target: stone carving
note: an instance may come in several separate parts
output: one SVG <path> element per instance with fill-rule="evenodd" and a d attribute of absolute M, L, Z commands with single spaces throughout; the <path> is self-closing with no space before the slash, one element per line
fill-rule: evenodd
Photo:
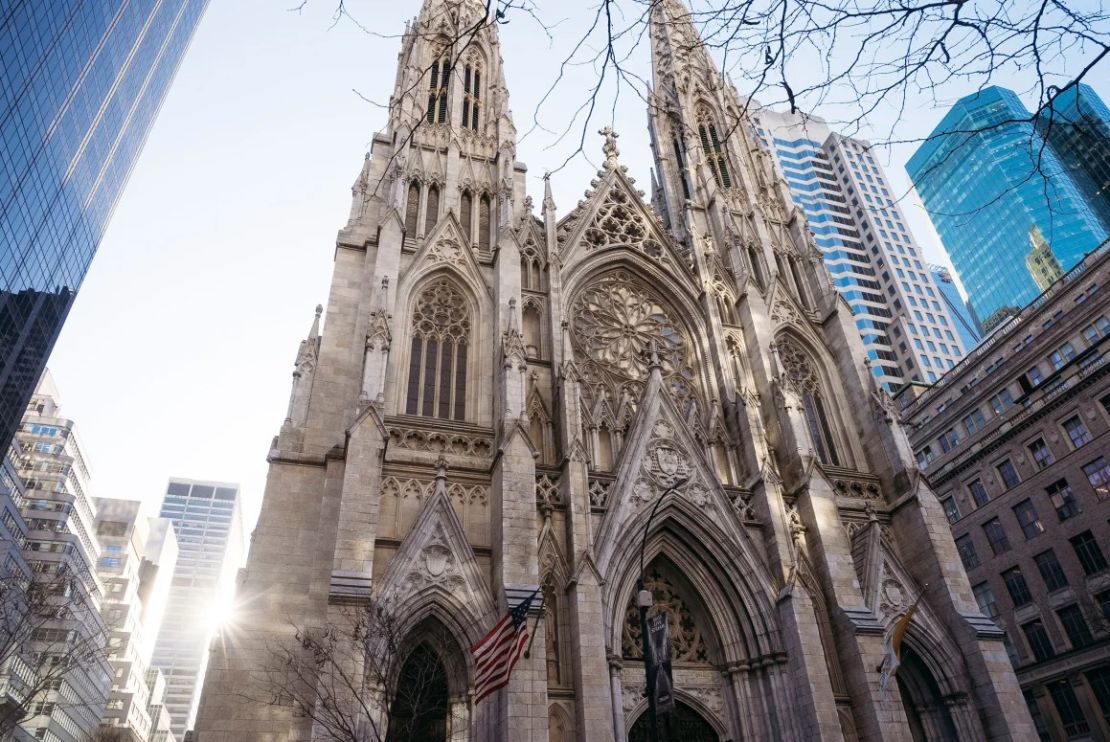
<path fill-rule="evenodd" d="M 610 492 L 610 483 L 595 479 L 591 479 L 589 490 L 590 505 L 594 508 L 606 508 Z"/>
<path fill-rule="evenodd" d="M 733 508 L 740 520 L 746 523 L 755 524 L 760 523 L 753 507 L 751 493 L 743 490 L 732 489 L 728 491 L 729 498 Z"/>
<path fill-rule="evenodd" d="M 558 485 L 558 475 L 553 479 L 546 474 L 542 474 L 536 477 L 535 495 L 537 507 L 544 513 L 550 513 L 553 509 L 564 506 L 563 498 Z"/>
<path fill-rule="evenodd" d="M 448 545 L 448 539 L 441 526 L 439 526 L 412 565 L 404 580 L 405 585 L 414 592 L 432 586 L 440 586 L 452 592 L 465 589 L 467 585 L 455 556 Z"/>
<path fill-rule="evenodd" d="M 591 387 L 595 397 L 603 390 L 613 399 L 623 399 L 625 386 L 641 384 L 649 373 L 653 357 L 657 357 L 661 371 L 680 410 L 688 410 L 690 403 L 702 408 L 697 399 L 698 380 L 693 364 L 693 347 L 685 328 L 673 318 L 671 309 L 651 291 L 640 285 L 625 271 L 614 271 L 580 291 L 572 305 L 570 330 L 573 344 L 583 359 L 583 383 Z M 638 400 L 639 394 L 633 392 L 632 397 Z"/>
<path fill-rule="evenodd" d="M 382 479 L 380 492 L 382 497 L 391 496 L 401 499 L 413 498 L 421 501 L 432 494 L 435 486 L 434 482 L 412 478 L 404 479 L 393 476 L 387 476 Z M 455 482 L 447 486 L 447 493 L 450 499 L 462 505 L 469 504 L 486 505 L 488 501 L 489 489 L 483 485 L 465 485 L 461 483 Z"/>
<path fill-rule="evenodd" d="M 669 266 L 673 264 L 666 250 L 653 234 L 653 230 L 641 213 L 638 204 L 633 204 L 626 191 L 614 184 L 606 194 L 605 198 L 583 235 L 584 244 L 588 251 L 619 247 L 627 247 L 638 251 L 662 264 Z"/>
<path fill-rule="evenodd" d="M 395 426 L 389 428 L 390 445 L 403 449 L 426 452 L 480 457 L 485 459 L 491 455 L 493 445 L 492 436 L 468 435 L 440 432 Z"/>
<path fill-rule="evenodd" d="M 707 647 L 686 600 L 667 576 L 652 567 L 645 582 L 645 587 L 653 593 L 653 604 L 648 613 L 649 618 L 662 613 L 667 614 L 672 650 L 672 662 L 709 663 Z M 642 658 L 642 636 L 639 611 L 634 594 L 629 597 L 622 639 L 622 655 L 626 658 Z"/>
<path fill-rule="evenodd" d="M 455 265 L 459 264 L 463 259 L 462 247 L 453 239 L 440 239 L 428 249 L 428 260 L 432 263 L 445 263 Z"/>
<path fill-rule="evenodd" d="M 819 381 L 810 363 L 808 355 L 794 343 L 787 339 L 780 339 L 777 345 L 778 358 L 786 380 L 790 383 L 797 392 L 817 394 L 819 390 Z"/>
<path fill-rule="evenodd" d="M 842 479 L 838 478 L 833 480 L 834 488 L 837 494 L 846 497 L 878 500 L 882 498 L 881 489 L 876 482 Z"/>
<path fill-rule="evenodd" d="M 434 339 L 440 341 L 465 341 L 469 338 L 471 322 L 466 301 L 458 287 L 449 278 L 443 277 L 435 281 L 423 289 L 413 309 L 413 334 L 426 339 Z M 444 244 L 442 240 L 438 245 Z"/>

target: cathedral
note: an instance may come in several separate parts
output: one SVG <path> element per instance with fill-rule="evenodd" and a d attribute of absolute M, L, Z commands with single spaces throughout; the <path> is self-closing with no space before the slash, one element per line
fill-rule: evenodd
<path fill-rule="evenodd" d="M 800 209 L 746 119 L 744 101 L 716 68 L 679 0 L 658 0 L 649 11 L 653 85 L 647 113 L 656 170 L 647 197 L 622 167 L 616 133 L 601 131 L 602 166 L 582 200 L 560 215 L 548 184 L 538 203 L 526 192 L 495 25 L 480 0 L 427 0 L 403 37 L 387 126 L 375 135 L 353 187 L 349 222 L 337 233 L 331 294 L 297 353 L 288 411 L 270 450 L 264 502 L 238 589 L 239 619 L 213 645 L 195 732 L 197 742 L 329 739 L 411 741 L 612 742 L 649 739 L 637 582 L 642 578 L 669 630 L 674 709 L 666 718 L 664 739 L 692 742 L 780 740 L 1029 740 L 1036 737 L 998 629 L 978 608 L 938 500 L 922 478 L 887 394 L 876 385 L 848 306 L 835 290 Z M 476 704 L 473 646 L 507 612 L 535 594 L 527 624 L 535 639 L 504 688 Z M 365 636 L 340 629 L 358 605 L 389 616 L 393 670 L 382 672 Z M 320 717 L 335 706 L 336 674 L 365 696 L 342 734 Z M 886 634 L 913 605 L 896 676 L 880 683 Z M 311 631 L 351 646 L 340 663 L 325 663 Z M 316 658 L 315 672 L 280 685 L 300 651 Z M 400 698 L 418 684 L 425 691 L 421 705 Z M 295 699 L 298 689 L 317 698 L 310 713 Z M 281 691 L 251 695 L 250 688 L 274 682 Z"/>

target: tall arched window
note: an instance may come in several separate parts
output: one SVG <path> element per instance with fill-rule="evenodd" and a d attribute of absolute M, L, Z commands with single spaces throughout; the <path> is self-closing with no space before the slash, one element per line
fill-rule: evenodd
<path fill-rule="evenodd" d="M 406 414 L 461 420 L 465 418 L 467 358 L 471 322 L 466 300 L 462 293 L 450 279 L 443 277 L 434 281 L 421 292 L 414 305 L 412 324 L 412 337 L 406 403 Z"/>
<path fill-rule="evenodd" d="M 779 345 L 779 355 L 786 377 L 793 386 L 801 399 L 808 430 L 815 446 L 820 460 L 824 463 L 839 466 L 840 462 L 832 432 L 832 427 L 821 386 L 808 355 L 790 340 L 780 340 Z"/>
<path fill-rule="evenodd" d="M 439 208 L 439 188 L 435 185 L 431 185 L 428 190 L 425 225 L 425 234 L 429 234 L 438 220 Z"/>
<path fill-rule="evenodd" d="M 797 262 L 793 256 L 788 256 L 787 259 L 792 276 L 794 280 L 799 297 L 803 305 L 807 308 L 812 309 L 807 285 L 804 280 L 804 276 L 798 267 Z"/>
<path fill-rule="evenodd" d="M 426 116 L 428 123 L 447 123 L 449 90 L 450 62 L 446 55 L 433 61 L 430 71 L 430 80 L 427 111 Z"/>
<path fill-rule="evenodd" d="M 542 353 L 542 320 L 541 313 L 534 304 L 526 304 L 522 312 L 523 338 L 527 354 L 532 357 L 540 357 Z"/>
<path fill-rule="evenodd" d="M 708 162 L 712 170 L 718 186 L 726 188 L 731 187 L 731 179 L 727 163 L 727 157 L 719 138 L 715 124 L 711 121 L 703 119 L 698 126 L 699 136 Z"/>
<path fill-rule="evenodd" d="M 753 275 L 760 290 L 766 290 L 766 280 L 764 276 L 762 259 L 756 246 L 749 244 L 747 248 L 747 254 L 749 263 L 752 269 Z"/>
<path fill-rule="evenodd" d="M 479 232 L 478 237 L 478 246 L 481 251 L 488 252 L 490 248 L 490 228 L 491 206 L 491 200 L 489 194 L 483 194 L 480 199 L 479 208 L 478 228 Z"/>
<path fill-rule="evenodd" d="M 467 64 L 464 69 L 464 90 L 462 114 L 463 127 L 477 131 L 478 127 L 480 106 L 480 66 Z"/>
<path fill-rule="evenodd" d="M 460 203 L 460 222 L 464 236 L 469 247 L 473 240 L 472 227 L 473 198 L 469 190 L 464 190 L 461 196 Z"/>
<path fill-rule="evenodd" d="M 683 198 L 690 199 L 691 195 L 687 174 L 685 158 L 681 144 L 678 138 L 674 137 L 672 141 L 678 172 L 683 192 Z"/>
<path fill-rule="evenodd" d="M 406 236 L 412 238 L 416 236 L 418 221 L 418 215 L 420 196 L 420 186 L 418 182 L 412 181 L 409 186 L 408 190 L 406 207 L 405 226 Z"/>

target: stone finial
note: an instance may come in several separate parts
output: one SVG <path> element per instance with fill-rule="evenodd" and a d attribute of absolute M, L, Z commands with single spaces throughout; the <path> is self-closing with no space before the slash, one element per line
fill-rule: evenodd
<path fill-rule="evenodd" d="M 653 371 L 657 370 L 662 371 L 662 363 L 659 352 L 657 340 L 652 337 L 648 352 L 648 362 L 649 370 Z"/>
<path fill-rule="evenodd" d="M 436 493 L 442 493 L 446 495 L 447 466 L 447 461 L 445 457 L 441 455 L 436 462 L 435 489 Z"/>
<path fill-rule="evenodd" d="M 604 137 L 603 152 L 606 157 L 606 162 L 607 166 L 614 166 L 618 163 L 619 151 L 616 144 L 616 139 L 620 136 L 611 127 L 607 126 L 597 132 Z"/>

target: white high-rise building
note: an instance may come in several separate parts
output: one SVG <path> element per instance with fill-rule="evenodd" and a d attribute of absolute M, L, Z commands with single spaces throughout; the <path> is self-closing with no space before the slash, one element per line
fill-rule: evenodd
<path fill-rule="evenodd" d="M 97 570 L 105 586 L 102 614 L 109 629 L 108 658 L 113 668 L 113 683 L 101 724 L 124 732 L 131 742 L 148 742 L 154 728 L 149 714 L 150 694 L 146 679 L 154 650 L 150 636 L 157 634 L 168 591 L 156 583 L 172 581 L 172 563 L 160 571 L 144 570 L 146 553 L 156 519 L 149 519 L 140 501 L 98 498 L 97 503 L 97 533 L 102 549 Z M 160 600 L 164 606 L 155 605 Z"/>
<path fill-rule="evenodd" d="M 45 590 L 64 591 L 68 617 L 54 625 L 44 624 L 36 630 L 29 650 L 39 656 L 75 657 L 73 646 L 93 647 L 104 640 L 105 628 L 100 612 L 105 589 L 95 570 L 101 552 L 96 536 L 96 504 L 90 492 L 90 472 L 72 420 L 62 417 L 58 391 L 48 370 L 42 376 L 15 437 L 18 474 L 25 486 L 23 516 L 27 527 L 24 555 L 36 582 L 47 584 Z M 21 721 L 22 730 L 40 739 L 89 740 L 97 730 L 112 681 L 110 664 L 100 656 L 80 661 L 50 689 L 33 698 L 32 716 Z"/>
<path fill-rule="evenodd" d="M 165 706 L 172 719 L 171 729 L 177 739 L 183 738 L 195 715 L 207 662 L 209 644 L 234 595 L 235 576 L 244 556 L 244 539 L 237 484 L 170 478 L 160 515 L 172 521 L 179 548 L 179 556 L 165 616 L 155 649 L 154 665 L 164 671 L 166 682 Z"/>
<path fill-rule="evenodd" d="M 887 177 L 871 151 L 870 143 L 836 134 L 818 116 L 775 112 L 760 106 L 752 116 L 753 128 L 772 154 L 790 190 L 792 199 L 804 212 L 835 286 L 850 306 L 876 381 L 893 390 L 908 381 L 933 382 L 961 359 L 966 352 L 949 309 L 918 244 L 910 232 Z"/>

